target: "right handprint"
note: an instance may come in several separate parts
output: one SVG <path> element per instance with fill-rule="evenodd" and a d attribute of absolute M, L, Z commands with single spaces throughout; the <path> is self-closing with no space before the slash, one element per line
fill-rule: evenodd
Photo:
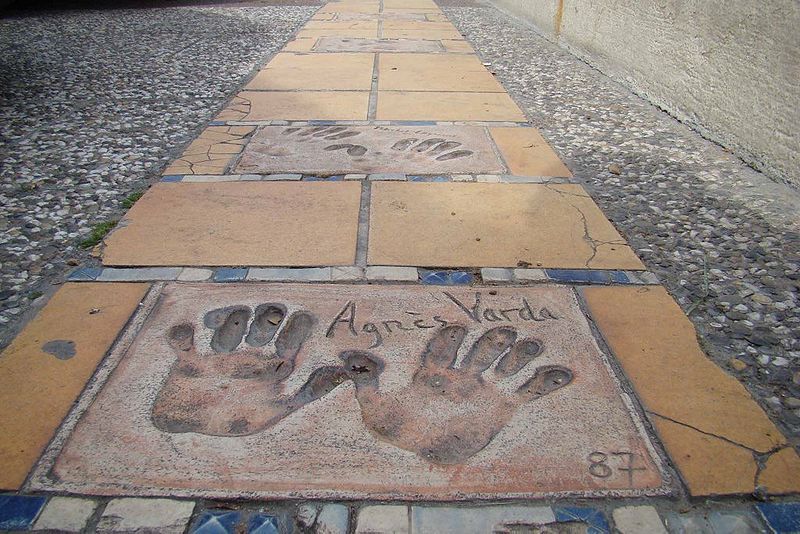
<path fill-rule="evenodd" d="M 443 464 L 461 464 L 487 446 L 522 405 L 557 391 L 570 383 L 573 378 L 572 370 L 559 366 L 544 366 L 536 368 L 531 377 L 512 393 L 505 393 L 495 385 L 495 381 L 512 378 L 543 352 L 542 342 L 531 337 L 517 341 L 517 331 L 510 327 L 497 327 L 486 332 L 474 343 L 459 367 L 455 367 L 458 351 L 467 333 L 463 326 L 448 325 L 433 335 L 420 357 L 420 364 L 409 385 L 396 391 L 382 391 L 378 381 L 385 364 L 379 357 L 365 351 L 347 351 L 341 354 L 347 375 L 355 384 L 357 397 L 366 426 L 382 440 L 419 455 L 432 463 Z M 486 372 L 494 364 L 492 372 Z"/>

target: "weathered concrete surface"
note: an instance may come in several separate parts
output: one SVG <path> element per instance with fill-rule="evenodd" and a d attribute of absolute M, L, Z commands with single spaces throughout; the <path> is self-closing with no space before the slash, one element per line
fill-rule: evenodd
<path fill-rule="evenodd" d="M 246 89 L 257 90 L 350 90 L 370 91 L 372 82 L 373 66 L 375 59 L 374 54 L 366 53 L 334 53 L 325 55 L 289 53 L 283 52 L 278 54 L 247 84 Z"/>
<path fill-rule="evenodd" d="M 796 81 L 800 75 L 800 5 L 794 0 L 779 0 L 765 3 L 757 0 L 744 0 L 734 3 L 717 0 L 679 0 L 630 2 L 617 0 L 541 0 L 534 3 L 523 0 L 493 0 L 495 4 L 531 22 L 547 37 L 558 42 L 580 57 L 711 138 L 734 150 L 736 154 L 774 178 L 800 186 L 800 137 L 796 134 L 800 120 L 800 90 Z"/>
<path fill-rule="evenodd" d="M 372 184 L 368 260 L 372 265 L 401 265 L 443 267 L 524 267 L 580 269 L 644 269 L 643 265 L 580 185 L 561 184 L 423 183 L 377 182 Z"/>
<path fill-rule="evenodd" d="M 800 458 L 778 429 L 739 382 L 707 359 L 697 342 L 694 329 L 680 308 L 662 287 L 594 287 L 583 289 L 590 313 L 649 413 L 665 447 L 681 473 L 693 496 L 736 493 L 752 493 L 760 483 L 759 468 L 753 453 L 765 455 L 766 466 L 779 449 L 783 451 L 774 464 L 781 466 L 780 473 L 774 468 L 767 470 L 768 492 L 785 493 L 800 491 Z"/>
<path fill-rule="evenodd" d="M 128 266 L 211 266 L 275 265 L 279 266 L 350 265 L 354 262 L 360 198 L 360 184 L 352 182 L 218 182 L 214 183 L 159 183 L 152 187 L 131 209 L 115 231 L 106 237 L 103 261 L 105 265 Z"/>
<path fill-rule="evenodd" d="M 235 172 L 242 173 L 301 172 L 331 174 L 370 173 L 444 174 L 449 173 L 503 173 L 505 168 L 495 153 L 492 141 L 484 127 L 446 126 L 438 127 L 370 126 L 324 126 L 290 127 L 261 127 L 248 145 Z"/>
<path fill-rule="evenodd" d="M 242 91 L 234 97 L 229 105 L 218 114 L 217 120 L 354 120 L 366 120 L 369 106 L 369 91 Z"/>
<path fill-rule="evenodd" d="M 440 41 L 413 39 L 360 39 L 341 37 L 323 37 L 318 39 L 312 50 L 316 52 L 417 52 L 428 53 L 445 52 L 445 48 Z"/>
<path fill-rule="evenodd" d="M 34 482 L 34 487 L 105 494 L 183 494 L 219 496 L 460 499 L 535 496 L 558 492 L 592 495 L 612 491 L 627 495 L 663 490 L 658 465 L 628 398 L 623 395 L 591 333 L 571 287 L 435 289 L 417 286 L 212 285 L 168 283 L 131 347 L 113 354 L 108 366 L 118 366 L 70 435 L 51 472 L 45 465 Z"/>
<path fill-rule="evenodd" d="M 377 120 L 420 120 L 443 121 L 526 121 L 525 116 L 508 94 L 502 93 L 452 92 L 412 91 L 379 91 L 376 116 Z"/>
<path fill-rule="evenodd" d="M 82 283 L 64 285 L 53 297 L 47 305 L 0 356 L 0 404 L 3 408 L 0 419 L 0 489 L 16 489 L 20 486 L 120 331 L 148 289 L 148 284 Z"/>
<path fill-rule="evenodd" d="M 449 91 L 491 93 L 505 93 L 504 89 L 486 68 L 478 57 L 473 55 L 461 55 L 455 56 L 436 54 L 397 54 L 384 55 L 380 57 L 378 91 Z"/>

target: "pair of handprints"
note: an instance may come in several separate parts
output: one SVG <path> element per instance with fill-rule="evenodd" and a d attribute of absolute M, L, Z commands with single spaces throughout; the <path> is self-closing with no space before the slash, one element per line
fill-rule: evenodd
<path fill-rule="evenodd" d="M 218 436 L 243 436 L 263 431 L 311 402 L 317 401 L 346 381 L 352 381 L 365 426 L 383 441 L 412 452 L 435 464 L 456 464 L 464 462 L 489 444 L 521 406 L 557 391 L 572 382 L 573 371 L 561 366 L 541 366 L 513 393 L 504 393 L 495 383 L 515 376 L 544 351 L 542 341 L 532 338 L 517 340 L 517 330 L 507 325 L 490 329 L 477 339 L 459 365 L 455 364 L 468 330 L 462 325 L 446 325 L 433 334 L 419 357 L 419 365 L 408 386 L 395 392 L 382 392 L 379 379 L 385 367 L 383 359 L 368 351 L 346 350 L 339 355 L 342 364 L 318 367 L 295 393 L 284 393 L 284 382 L 295 371 L 297 355 L 314 330 L 316 319 L 305 310 L 289 314 L 283 304 L 264 304 L 252 309 L 247 306 L 235 306 L 209 311 L 204 318 L 204 326 L 213 332 L 207 347 L 197 348 L 194 325 L 186 323 L 173 326 L 166 337 L 177 358 L 153 406 L 153 421 L 158 428 L 171 433 L 192 432 Z M 265 347 L 274 340 L 274 351 Z"/>

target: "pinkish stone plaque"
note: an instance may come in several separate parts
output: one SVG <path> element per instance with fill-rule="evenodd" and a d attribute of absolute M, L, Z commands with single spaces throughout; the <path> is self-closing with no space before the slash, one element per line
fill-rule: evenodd
<path fill-rule="evenodd" d="M 47 455 L 32 483 L 33 488 L 109 494 L 276 497 L 417 499 L 521 498 L 551 495 L 652 494 L 667 491 L 660 462 L 629 399 L 621 390 L 570 287 L 483 288 L 412 286 L 169 283 L 155 302 L 132 327 L 141 329 L 117 346 L 106 364 L 107 382 L 88 392 Z"/>

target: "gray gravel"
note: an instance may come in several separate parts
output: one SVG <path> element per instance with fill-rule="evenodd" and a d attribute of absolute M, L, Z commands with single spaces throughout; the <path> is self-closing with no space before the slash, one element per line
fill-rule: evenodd
<path fill-rule="evenodd" d="M 132 192 L 143 189 L 221 107 L 252 71 L 280 48 L 318 7 L 285 5 L 260 7 L 199 7 L 65 11 L 47 11 L 0 19 L 0 348 L 7 343 L 35 299 L 61 281 L 73 264 L 85 263 L 88 253 L 77 248 L 77 243 L 99 222 L 119 218 L 125 210 L 119 202 Z"/>
<path fill-rule="evenodd" d="M 562 49 L 533 32 L 531 28 L 493 8 L 443 7 L 446 13 L 461 30 L 588 190 L 651 270 L 659 276 L 696 325 L 704 347 L 717 362 L 742 380 L 789 435 L 800 438 L 800 312 L 798 305 L 800 271 L 800 193 L 772 182 L 723 150 Z"/>

